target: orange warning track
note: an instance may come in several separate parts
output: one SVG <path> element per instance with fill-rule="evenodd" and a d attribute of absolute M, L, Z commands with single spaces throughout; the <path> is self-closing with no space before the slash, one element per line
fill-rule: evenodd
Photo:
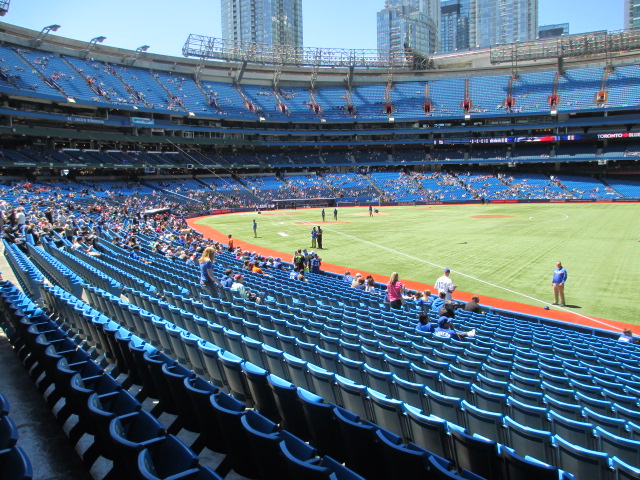
<path fill-rule="evenodd" d="M 570 311 L 558 310 L 553 307 L 548 311 L 539 306 L 534 306 L 487 296 L 481 296 L 481 304 L 493 306 L 497 308 L 518 312 L 543 318 L 558 320 L 589 327 L 621 331 L 625 328 L 635 329 L 639 326 L 613 320 L 581 317 Z M 234 245 L 244 250 L 259 251 L 262 255 L 281 258 L 285 261 L 291 261 L 294 252 L 285 253 L 253 244 L 234 238 Z M 228 239 L 227 235 L 214 229 L 214 228 L 196 223 L 199 219 L 208 217 L 197 217 L 186 220 L 189 226 L 212 240 L 227 244 Z M 350 267 L 322 262 L 323 270 L 340 273 L 350 268 L 352 276 L 358 272 L 364 275 L 372 275 L 375 280 L 386 284 L 388 276 L 358 270 L 354 270 Z M 410 289 L 422 291 L 429 288 L 434 294 L 433 285 L 407 280 L 402 281 Z M 456 298 L 462 301 L 469 301 L 474 293 L 456 290 Z M 598 321 L 604 322 L 608 325 L 604 325 Z M 609 324 L 613 328 L 606 328 Z"/>

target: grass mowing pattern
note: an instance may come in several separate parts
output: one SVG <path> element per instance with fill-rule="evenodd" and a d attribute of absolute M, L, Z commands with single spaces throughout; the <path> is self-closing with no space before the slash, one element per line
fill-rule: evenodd
<path fill-rule="evenodd" d="M 305 209 L 268 212 L 258 215 L 254 212 L 210 217 L 197 221 L 226 234 L 231 233 L 238 239 L 283 252 L 288 262 L 297 248 L 311 248 L 310 232 L 313 225 L 321 225 L 324 232 L 324 248 L 320 255 L 325 262 L 347 266 L 354 272 L 360 270 L 386 275 L 398 270 L 400 278 L 433 284 L 445 266 L 452 270 L 451 276 L 460 290 L 538 306 L 553 302 L 551 280 L 556 261 L 560 260 L 569 272 L 565 292 L 567 304 L 571 310 L 584 315 L 638 324 L 635 293 L 640 283 L 640 204 L 503 204 L 497 205 L 481 205 L 406 207 L 381 207 L 379 214 L 370 219 L 366 207 L 339 208 L 338 222 L 333 222 L 333 209 L 326 208 L 327 222 L 322 222 L 320 209 Z M 258 238 L 253 238 L 252 223 L 254 217 L 258 223 Z"/>

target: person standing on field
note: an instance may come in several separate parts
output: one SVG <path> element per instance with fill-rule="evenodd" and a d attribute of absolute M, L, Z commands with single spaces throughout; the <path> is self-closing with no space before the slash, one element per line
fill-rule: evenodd
<path fill-rule="evenodd" d="M 338 212 L 337 208 L 334 208 L 333 215 L 334 221 L 337 221 L 338 217 Z"/>
<path fill-rule="evenodd" d="M 325 209 L 323 208 L 321 214 L 323 223 L 325 220 Z"/>
<path fill-rule="evenodd" d="M 257 223 L 255 219 L 253 221 L 253 228 L 254 234 L 254 238 L 257 238 Z"/>
<path fill-rule="evenodd" d="M 554 291 L 554 301 L 553 305 L 557 305 L 560 300 L 560 306 L 565 307 L 564 285 L 567 279 L 567 272 L 559 260 L 556 265 L 556 269 L 554 271 L 552 283 Z"/>

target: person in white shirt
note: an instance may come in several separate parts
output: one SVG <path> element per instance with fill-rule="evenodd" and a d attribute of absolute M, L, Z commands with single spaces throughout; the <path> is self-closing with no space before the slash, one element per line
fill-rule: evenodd
<path fill-rule="evenodd" d="M 457 287 L 449 277 L 450 273 L 450 269 L 446 268 L 445 267 L 443 276 L 439 277 L 434 284 L 434 288 L 440 292 L 445 292 L 446 296 L 445 300 L 453 300 L 452 294 Z"/>

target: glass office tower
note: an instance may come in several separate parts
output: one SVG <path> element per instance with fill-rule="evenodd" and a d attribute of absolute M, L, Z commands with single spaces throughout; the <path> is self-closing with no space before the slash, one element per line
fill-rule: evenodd
<path fill-rule="evenodd" d="M 395 54 L 410 49 L 416 53 L 426 56 L 434 53 L 437 49 L 439 10 L 439 0 L 387 0 L 385 8 L 377 13 L 377 46 L 382 55 Z"/>
<path fill-rule="evenodd" d="M 505 44 L 535 40 L 537 36 L 538 22 L 538 0 L 470 0 L 470 48 L 484 48 L 496 44 Z"/>
<path fill-rule="evenodd" d="M 538 0 L 444 0 L 441 4 L 440 37 L 441 53 L 446 53 L 476 48 L 485 48 L 495 44 L 504 44 L 535 40 L 538 34 Z"/>
<path fill-rule="evenodd" d="M 221 0 L 222 34 L 223 39 L 228 41 L 278 45 L 287 45 L 299 47 L 303 47 L 302 0 Z"/>
<path fill-rule="evenodd" d="M 439 53 L 447 53 L 467 50 L 471 47 L 469 43 L 470 23 L 469 0 L 444 0 L 441 4 L 440 33 L 440 48 Z"/>

